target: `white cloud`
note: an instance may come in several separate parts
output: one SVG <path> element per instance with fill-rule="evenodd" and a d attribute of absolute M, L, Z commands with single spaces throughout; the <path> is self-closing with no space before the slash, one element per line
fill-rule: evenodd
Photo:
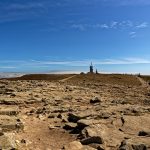
<path fill-rule="evenodd" d="M 84 24 L 79 23 L 81 24 L 75 24 L 75 23 L 71 25 L 71 28 L 77 29 L 83 31 L 84 31 L 88 29 L 116 29 L 120 30 L 125 29 L 133 29 L 131 30 L 136 29 L 134 30 L 142 29 L 150 27 L 149 26 L 148 22 L 135 22 L 128 20 L 126 21 L 112 21 L 108 23 L 99 23 L 93 24 L 87 23 L 89 24 L 85 23 L 87 24 L 82 23 Z"/>
<path fill-rule="evenodd" d="M 122 1 L 118 0 L 120 1 L 117 0 L 119 5 L 126 6 L 138 6 L 136 5 L 141 6 L 146 5 L 150 5 L 150 1 L 148 0 L 120 0 Z"/>
<path fill-rule="evenodd" d="M 32 3 L 22 3 L 24 4 L 18 3 L 13 3 L 9 5 L 7 5 L 4 7 L 2 8 L 6 10 L 12 10 L 10 11 L 15 10 L 15 11 L 18 10 L 28 10 L 33 9 L 37 8 L 36 9 L 45 7 L 44 6 L 44 4 L 43 3 L 35 2 L 36 3 L 30 2 Z"/>
<path fill-rule="evenodd" d="M 116 28 L 118 24 L 118 22 L 114 21 L 113 21 L 110 26 L 112 28 Z"/>
<path fill-rule="evenodd" d="M 14 73 L 15 71 L 19 72 L 38 73 L 44 72 L 43 73 L 66 73 L 79 73 L 82 71 L 88 70 L 88 68 L 92 60 L 94 67 L 99 68 L 103 68 L 107 67 L 112 66 L 113 70 L 112 68 L 111 71 L 107 70 L 110 72 L 119 73 L 119 70 L 116 69 L 121 67 L 115 66 L 116 65 L 130 65 L 128 66 L 134 65 L 138 66 L 140 64 L 147 66 L 149 66 L 150 64 L 150 60 L 141 58 L 122 58 L 118 59 L 95 59 L 91 60 L 87 59 L 83 60 L 62 61 L 39 61 L 33 60 L 25 61 L 17 61 L 20 62 L 14 61 L 14 64 L 12 63 L 13 66 L 1 66 L 0 68 L 0 72 L 6 72 L 4 71 L 11 72 L 12 72 L 12 68 Z M 122 73 L 128 73 L 127 70 L 122 70 Z M 64 68 L 69 68 L 71 69 L 64 70 Z M 146 73 L 147 70 L 144 70 L 143 73 Z M 0 74 L 0 78 L 4 76 Z M 9 77 L 11 76 L 8 73 Z M 15 74 L 15 76 L 17 75 L 19 74 Z M 136 72 L 134 71 L 131 73 Z M 5 63 L 7 61 L 6 59 Z M 124 66 L 125 68 L 127 67 L 125 66 Z M 136 71 L 139 72 L 139 70 Z M 19 76 L 21 75 L 20 73 Z M 134 70 L 134 68 L 132 69 Z M 6 74 L 5 76 L 6 77 Z"/>
<path fill-rule="evenodd" d="M 143 23 L 137 25 L 136 27 L 137 29 L 146 28 L 148 27 L 148 23 L 147 22 L 143 22 Z"/>
<path fill-rule="evenodd" d="M 0 69 L 16 69 L 18 67 L 14 66 L 16 67 L 12 66 L 0 66 Z"/>
<path fill-rule="evenodd" d="M 101 23 L 100 28 L 104 29 L 102 28 L 107 29 L 110 27 L 106 24 L 102 24 Z"/>
<path fill-rule="evenodd" d="M 81 24 L 75 24 L 71 25 L 71 28 L 77 29 L 83 31 L 85 30 L 85 25 Z"/>
<path fill-rule="evenodd" d="M 130 38 L 136 38 L 138 34 L 138 30 L 141 30 L 149 27 L 149 23 L 147 22 L 134 22 L 130 20 L 126 20 L 128 21 L 112 21 L 108 23 L 103 23 L 89 24 L 91 23 L 87 24 L 88 23 L 84 24 L 75 24 L 75 23 L 71 25 L 71 28 L 74 29 L 81 31 L 94 30 L 111 30 L 122 31 L 127 32 Z"/>
<path fill-rule="evenodd" d="M 136 36 L 136 32 L 130 32 L 129 35 L 131 38 L 135 38 Z"/>
<path fill-rule="evenodd" d="M 102 0 L 103 3 L 107 5 L 116 6 L 149 6 L 150 5 L 150 1 L 148 0 Z"/>
<path fill-rule="evenodd" d="M 94 65 L 119 65 L 136 64 L 150 64 L 150 60 L 141 58 L 124 58 L 120 59 L 96 59 L 90 60 L 84 59 L 86 60 L 80 60 L 64 61 L 38 61 L 34 60 L 24 61 L 21 62 L 23 63 L 19 63 L 22 61 L 18 61 L 19 62 L 18 64 L 16 60 L 13 64 L 13 66 L 1 66 L 0 69 L 12 69 L 25 67 L 26 68 L 38 68 L 36 67 L 44 68 L 57 65 L 58 66 L 72 66 L 79 67 L 84 66 L 82 67 L 87 66 L 89 66 L 90 62 L 92 61 Z"/>
<path fill-rule="evenodd" d="M 123 64 L 121 65 L 132 64 L 150 64 L 150 61 L 146 59 L 138 58 L 124 58 L 122 59 L 109 59 L 104 61 L 103 64 L 111 64 L 109 65 L 113 64 L 111 65 L 115 64 L 118 65 L 116 64 L 120 65 Z"/>

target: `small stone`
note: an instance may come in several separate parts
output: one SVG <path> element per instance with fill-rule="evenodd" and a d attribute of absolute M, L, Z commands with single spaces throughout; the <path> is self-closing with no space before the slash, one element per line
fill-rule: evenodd
<path fill-rule="evenodd" d="M 3 136 L 4 134 L 2 131 L 1 127 L 0 129 L 0 136 Z"/>
<path fill-rule="evenodd" d="M 49 130 L 56 129 L 57 127 L 53 125 L 50 125 L 48 126 Z"/>
<path fill-rule="evenodd" d="M 98 97 L 94 97 L 94 98 L 90 100 L 91 105 L 92 104 L 96 103 L 100 103 L 101 101 Z"/>
<path fill-rule="evenodd" d="M 111 114 L 107 112 L 104 112 L 98 115 L 98 117 L 102 119 L 106 119 L 110 118 Z"/>
<path fill-rule="evenodd" d="M 146 136 L 150 137 L 150 132 L 142 131 L 140 131 L 138 135 L 139 136 Z"/>
<path fill-rule="evenodd" d="M 21 143 L 25 144 L 27 142 L 25 141 L 27 140 L 23 139 L 22 138 Z"/>
<path fill-rule="evenodd" d="M 0 136 L 3 136 L 5 134 L 2 132 L 0 132 Z"/>

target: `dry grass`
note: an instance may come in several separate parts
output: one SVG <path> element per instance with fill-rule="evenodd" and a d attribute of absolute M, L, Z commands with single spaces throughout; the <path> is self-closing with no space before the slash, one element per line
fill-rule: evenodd
<path fill-rule="evenodd" d="M 133 75 L 129 75 L 113 74 L 82 74 L 84 75 L 79 75 L 69 80 L 68 79 L 68 83 L 72 83 L 76 85 L 77 84 L 82 84 L 86 83 L 85 84 L 89 83 L 96 84 L 110 84 L 114 85 L 115 84 L 120 85 L 133 86 L 137 86 L 141 85 L 141 84 L 138 79 L 134 76 Z"/>
<path fill-rule="evenodd" d="M 79 74 L 81 75 L 77 75 L 72 78 L 69 79 L 65 81 L 67 83 L 76 85 L 93 84 L 110 84 L 114 85 L 115 84 L 119 85 L 132 86 L 137 86 L 141 85 L 141 84 L 137 78 L 135 76 L 131 75 L 113 74 Z M 30 75 L 25 75 L 21 77 L 13 78 L 8 79 L 12 81 L 23 80 L 38 80 L 55 81 L 59 81 L 65 79 L 66 79 L 73 76 L 73 74 L 62 74 L 58 75 L 54 74 L 28 74 Z M 144 79 L 146 80 L 150 80 L 150 77 L 143 76 Z"/>
<path fill-rule="evenodd" d="M 56 81 L 61 80 L 69 77 L 73 75 L 69 74 L 63 74 L 57 75 L 59 74 L 55 75 L 57 74 L 27 74 L 29 75 L 25 75 L 21 77 L 13 78 L 8 79 L 12 81 L 21 80 L 41 80 Z"/>
<path fill-rule="evenodd" d="M 139 76 L 147 82 L 150 82 L 150 76 Z"/>

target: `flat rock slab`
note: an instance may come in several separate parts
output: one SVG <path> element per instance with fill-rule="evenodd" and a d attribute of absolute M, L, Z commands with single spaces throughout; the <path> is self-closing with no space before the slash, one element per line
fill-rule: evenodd
<path fill-rule="evenodd" d="M 13 116 L 4 115 L 0 115 L 0 127 L 2 130 L 4 132 L 16 130 L 23 129 L 23 124 L 17 117 Z"/>
<path fill-rule="evenodd" d="M 0 149 L 5 150 L 9 150 L 16 149 L 16 145 L 14 137 L 14 134 L 12 133 L 6 133 L 8 134 L 3 134 L 5 135 L 0 136 Z"/>
<path fill-rule="evenodd" d="M 87 111 L 83 111 L 74 113 L 69 113 L 68 116 L 68 121 L 71 122 L 75 122 L 75 124 L 78 120 L 88 118 L 86 117 L 91 117 L 97 115 L 97 112 L 96 111 L 86 110 Z"/>
<path fill-rule="evenodd" d="M 100 121 L 99 120 L 89 119 L 82 119 L 77 122 L 79 128 L 84 128 L 88 126 L 100 123 Z"/>
<path fill-rule="evenodd" d="M 102 124 L 94 124 L 96 125 L 92 125 L 84 128 L 81 133 L 80 137 L 82 138 L 81 143 L 84 144 L 90 144 L 94 143 L 101 144 L 106 143 L 108 146 L 113 147 L 111 146 L 115 147 L 117 146 L 119 142 L 121 142 L 124 138 L 125 135 L 121 132 L 118 130 L 114 128 L 108 128 L 106 125 Z"/>
<path fill-rule="evenodd" d="M 0 104 L 5 105 L 17 105 L 22 103 L 17 100 L 13 99 L 0 99 Z"/>
<path fill-rule="evenodd" d="M 67 130 L 72 130 L 76 128 L 77 126 L 77 124 L 75 123 L 66 123 L 64 127 L 63 128 Z"/>
<path fill-rule="evenodd" d="M 19 110 L 18 106 L 10 106 L 12 107 L 4 105 L 0 105 L 0 115 L 6 115 L 10 116 L 14 115 L 18 115 L 19 111 Z"/>
<path fill-rule="evenodd" d="M 81 147 L 83 147 L 81 143 L 77 141 L 74 141 L 70 143 L 63 148 L 66 150 L 79 150 L 83 148 Z"/>
<path fill-rule="evenodd" d="M 143 130 L 145 131 L 149 131 L 150 129 L 150 119 L 149 115 L 146 115 L 142 116 L 125 116 L 123 117 L 124 121 L 124 125 L 120 128 L 125 132 L 123 133 L 129 133 L 134 135 L 138 135 L 138 132 Z"/>
<path fill-rule="evenodd" d="M 85 146 L 81 144 L 81 143 L 77 141 L 74 141 L 70 143 L 64 147 L 64 150 L 96 150 L 96 149 L 89 146 Z"/>

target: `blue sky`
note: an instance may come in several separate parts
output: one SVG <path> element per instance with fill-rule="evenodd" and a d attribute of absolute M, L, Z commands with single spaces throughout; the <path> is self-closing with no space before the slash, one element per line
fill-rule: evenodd
<path fill-rule="evenodd" d="M 92 61 L 95 67 L 102 72 L 111 72 L 134 73 L 140 72 L 144 74 L 150 74 L 150 0 L 0 0 L 0 72 L 29 72 L 72 71 L 74 72 L 87 71 L 90 63 Z"/>

